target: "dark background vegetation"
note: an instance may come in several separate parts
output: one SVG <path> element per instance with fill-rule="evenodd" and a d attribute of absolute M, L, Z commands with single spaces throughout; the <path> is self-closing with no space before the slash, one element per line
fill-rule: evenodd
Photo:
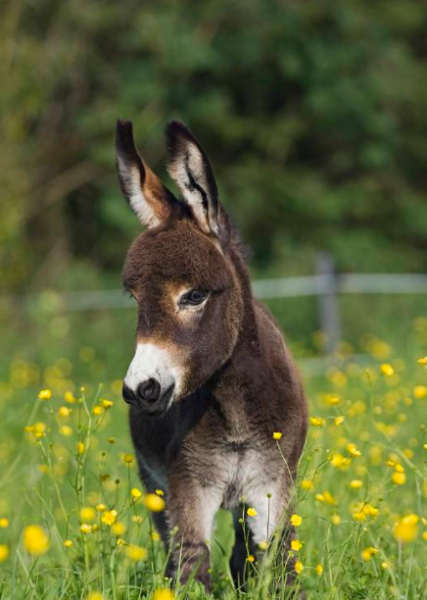
<path fill-rule="evenodd" d="M 341 3 L 322 0 L 181 0 L 158 0 L 154 2 L 99 0 L 3 0 L 0 10 L 0 245 L 1 291 L 16 299 L 0 316 L 5 351 L 52 358 L 59 352 L 75 352 L 83 344 L 100 345 L 118 359 L 126 343 L 127 353 L 119 364 L 126 364 L 130 355 L 134 315 L 126 311 L 101 311 L 87 315 L 56 314 L 47 295 L 45 305 L 20 309 L 19 300 L 26 293 L 44 290 L 118 288 L 124 253 L 140 227 L 118 192 L 114 167 L 113 134 L 117 117 L 133 119 L 140 150 L 153 169 L 166 178 L 163 130 L 168 119 L 181 118 L 197 133 L 213 160 L 223 202 L 232 213 L 253 251 L 252 270 L 257 277 L 311 274 L 317 252 L 329 251 L 341 272 L 427 272 L 427 75 L 427 4 L 418 0 L 347 0 Z M 342 300 L 345 335 L 353 341 L 365 330 L 387 335 L 391 330 L 404 334 L 410 320 L 424 311 L 426 297 L 378 298 Z M 314 301 L 297 299 L 276 304 L 278 316 L 292 337 L 310 346 L 316 322 Z"/>

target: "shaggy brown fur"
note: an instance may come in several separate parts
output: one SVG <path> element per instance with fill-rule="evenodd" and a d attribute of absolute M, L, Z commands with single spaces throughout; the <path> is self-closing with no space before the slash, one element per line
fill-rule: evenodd
<path fill-rule="evenodd" d="M 183 196 L 179 201 L 141 160 L 134 146 L 131 123 L 119 121 L 117 127 L 117 159 L 121 187 L 133 210 L 148 230 L 137 238 L 129 250 L 123 273 L 124 286 L 134 295 L 138 303 L 137 351 L 125 379 L 124 398 L 130 405 L 130 424 L 142 480 L 149 492 L 161 487 L 166 490 L 166 514 L 155 514 L 156 524 L 166 545 L 174 528 L 180 545 L 172 554 L 169 574 L 174 575 L 180 561 L 180 576 L 184 582 L 195 569 L 199 579 L 210 588 L 208 540 L 211 536 L 215 514 L 220 507 L 231 509 L 235 513 L 236 539 L 231 565 L 235 580 L 242 580 L 247 552 L 238 520 L 242 513 L 242 503 L 257 509 L 257 516 L 246 519 L 253 547 L 270 538 L 288 509 L 298 462 L 305 442 L 307 423 L 307 408 L 299 377 L 281 333 L 268 310 L 254 299 L 239 238 L 218 198 L 213 172 L 205 153 L 191 132 L 181 123 L 170 123 L 167 133 L 170 155 L 170 173 Z M 279 442 L 272 440 L 275 431 L 284 433 Z M 287 540 L 291 529 L 286 520 Z"/>

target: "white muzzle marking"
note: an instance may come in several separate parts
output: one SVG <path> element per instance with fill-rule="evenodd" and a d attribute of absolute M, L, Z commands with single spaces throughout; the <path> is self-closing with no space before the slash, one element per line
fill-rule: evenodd
<path fill-rule="evenodd" d="M 127 372 L 124 382 L 135 394 L 139 385 L 151 378 L 156 379 L 159 383 L 163 394 L 171 385 L 175 384 L 175 390 L 170 402 L 178 395 L 182 384 L 183 376 L 183 369 L 176 364 L 171 353 L 165 349 L 150 343 L 138 343 L 135 354 Z"/>

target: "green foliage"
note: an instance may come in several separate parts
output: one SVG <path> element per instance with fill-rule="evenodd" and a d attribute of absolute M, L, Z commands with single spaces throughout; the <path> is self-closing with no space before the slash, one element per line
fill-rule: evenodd
<path fill-rule="evenodd" d="M 165 156 L 162 131 L 169 118 L 182 118 L 196 131 L 213 159 L 223 199 L 254 250 L 254 266 L 263 272 L 295 274 L 311 272 L 314 254 L 321 248 L 331 251 L 342 270 L 426 270 L 427 206 L 424 181 L 427 162 L 427 85 L 425 75 L 427 12 L 424 5 L 414 0 L 382 0 L 373 4 L 360 0 L 338 3 L 316 0 L 283 3 L 271 0 L 211 0 L 206 2 L 158 0 L 154 3 L 68 0 L 7 1 L 2 4 L 0 19 L 2 93 L 0 97 L 1 156 L 0 183 L 2 191 L 0 232 L 3 285 L 18 289 L 57 284 L 63 271 L 71 271 L 82 257 L 97 270 L 117 272 L 130 239 L 139 231 L 120 197 L 114 175 L 113 133 L 116 117 L 134 119 L 141 152 L 161 175 Z"/>

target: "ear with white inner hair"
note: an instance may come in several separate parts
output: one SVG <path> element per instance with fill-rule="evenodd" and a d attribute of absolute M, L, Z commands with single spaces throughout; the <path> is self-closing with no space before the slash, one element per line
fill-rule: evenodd
<path fill-rule="evenodd" d="M 207 233 L 211 233 L 219 238 L 223 235 L 222 226 L 224 212 L 218 200 L 218 191 L 210 162 L 206 154 L 192 132 L 182 123 L 178 121 L 173 121 L 168 124 L 166 132 L 168 148 L 170 157 L 168 167 L 169 174 L 178 187 L 183 199 L 191 209 L 194 217 L 201 229 Z"/>
<path fill-rule="evenodd" d="M 156 227 L 167 220 L 178 203 L 173 195 L 140 157 L 136 149 L 133 137 L 133 122 L 118 120 L 116 130 L 116 155 L 118 176 L 121 189 L 124 195 L 140 222 L 150 228 Z"/>

